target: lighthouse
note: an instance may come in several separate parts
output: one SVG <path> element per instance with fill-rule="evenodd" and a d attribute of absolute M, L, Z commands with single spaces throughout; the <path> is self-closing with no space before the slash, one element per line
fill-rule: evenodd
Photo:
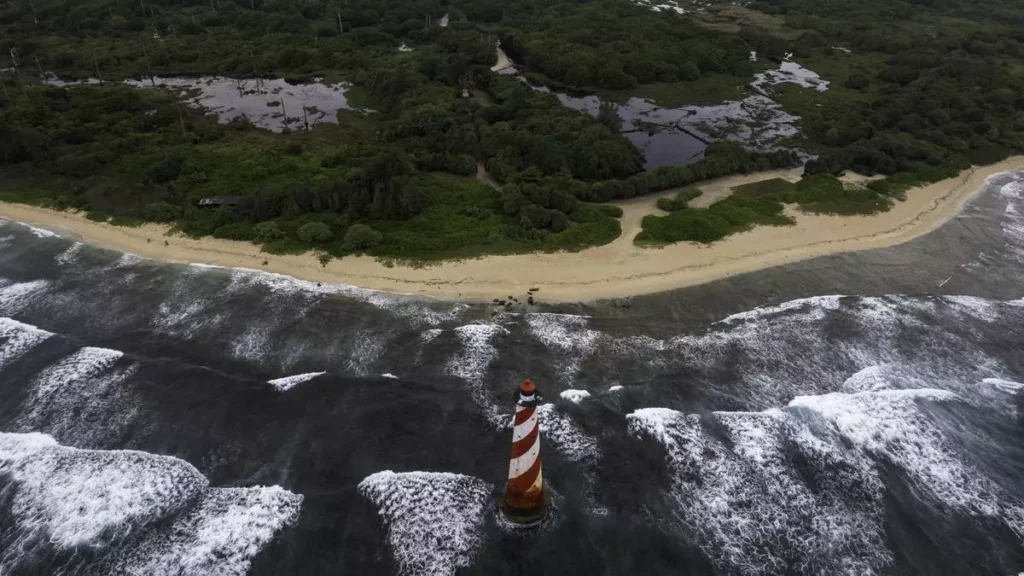
<path fill-rule="evenodd" d="M 508 480 L 501 508 L 507 518 L 516 524 L 523 526 L 533 526 L 545 518 L 550 498 L 544 488 L 540 452 L 540 433 L 536 408 L 537 404 L 536 387 L 532 381 L 526 378 L 519 387 L 513 424 L 513 435 Z"/>

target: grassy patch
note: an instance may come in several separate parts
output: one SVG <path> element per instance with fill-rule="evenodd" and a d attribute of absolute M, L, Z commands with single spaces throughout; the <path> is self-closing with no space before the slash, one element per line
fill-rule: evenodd
<path fill-rule="evenodd" d="M 601 91 L 601 95 L 615 102 L 624 103 L 631 97 L 647 98 L 652 100 L 662 107 L 675 108 L 691 105 L 716 105 L 728 100 L 740 100 L 749 95 L 750 91 L 746 80 L 733 75 L 721 74 L 707 74 L 694 81 L 683 81 L 668 83 L 659 83 L 643 84 L 629 90 L 613 91 Z"/>
<path fill-rule="evenodd" d="M 881 195 L 875 190 L 855 185 L 847 185 L 831 175 L 819 174 L 803 178 L 793 186 L 791 190 L 775 195 L 781 202 L 798 204 L 802 210 L 813 213 L 843 215 L 864 215 L 885 212 L 891 208 L 891 200 Z"/>
<path fill-rule="evenodd" d="M 642 231 L 633 241 L 639 245 L 657 245 L 685 241 L 709 243 L 719 240 L 735 232 L 746 230 L 756 225 L 789 225 L 794 223 L 792 219 L 784 215 L 782 203 L 771 197 L 753 197 L 731 196 L 713 204 L 708 209 L 698 209 L 686 208 L 672 212 L 665 216 L 647 215 L 642 222 Z"/>
<path fill-rule="evenodd" d="M 656 203 L 657 207 L 662 210 L 668 212 L 672 212 L 688 208 L 688 202 L 704 194 L 699 188 L 691 187 L 680 190 L 674 197 L 668 198 L 659 198 Z"/>
<path fill-rule="evenodd" d="M 86 212 L 85 218 L 89 220 L 94 222 L 105 223 L 112 219 L 110 215 L 104 212 L 95 210 L 90 210 Z"/>

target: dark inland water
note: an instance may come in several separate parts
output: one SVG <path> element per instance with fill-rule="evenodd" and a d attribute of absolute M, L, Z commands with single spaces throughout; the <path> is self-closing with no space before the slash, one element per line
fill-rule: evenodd
<path fill-rule="evenodd" d="M 822 258 L 633 301 L 547 307 L 534 313 L 496 313 L 490 307 L 413 299 L 300 281 L 258 272 L 156 263 L 79 244 L 13 223 L 0 223 L 0 573 L 5 574 L 854 574 L 1016 574 L 1024 569 L 1024 437 L 1020 417 L 1024 362 L 1024 175 L 1002 175 L 962 215 L 930 235 L 896 248 Z M 540 383 L 544 474 L 557 508 L 546 527 L 529 535 L 510 532 L 495 517 L 496 492 L 507 474 L 513 387 L 525 375 Z"/>

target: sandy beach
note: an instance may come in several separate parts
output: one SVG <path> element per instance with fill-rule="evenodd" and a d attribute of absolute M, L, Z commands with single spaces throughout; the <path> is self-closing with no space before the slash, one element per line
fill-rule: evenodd
<path fill-rule="evenodd" d="M 0 202 L 0 217 L 35 225 L 91 244 L 152 259 L 264 270 L 319 282 L 348 284 L 380 291 L 453 299 L 484 300 L 524 294 L 529 288 L 538 287 L 537 300 L 551 302 L 586 301 L 660 292 L 760 269 L 837 252 L 872 249 L 896 245 L 928 233 L 953 217 L 980 190 L 990 175 L 1024 168 L 1024 156 L 1016 156 L 994 165 L 972 168 L 953 178 L 909 191 L 905 201 L 896 203 L 890 212 L 871 216 L 818 216 L 787 209 L 797 222 L 795 226 L 754 228 L 710 245 L 678 244 L 655 249 L 635 247 L 632 240 L 640 230 L 643 216 L 657 212 L 657 194 L 618 203 L 623 208 L 622 236 L 610 244 L 574 253 L 511 255 L 450 262 L 419 268 L 396 266 L 389 269 L 370 256 L 349 257 L 321 266 L 314 254 L 278 256 L 262 253 L 259 247 L 249 243 L 208 238 L 199 240 L 167 235 L 168 226 L 149 224 L 135 229 L 88 221 L 84 215 Z M 797 180 L 801 169 L 720 178 L 700 185 L 705 194 L 693 202 L 702 207 L 728 194 L 732 186 L 775 177 Z"/>

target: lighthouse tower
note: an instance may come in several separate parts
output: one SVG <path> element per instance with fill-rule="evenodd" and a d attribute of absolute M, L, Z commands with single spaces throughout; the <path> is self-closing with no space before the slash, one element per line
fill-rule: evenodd
<path fill-rule="evenodd" d="M 508 481 L 502 506 L 503 511 L 508 519 L 519 525 L 530 526 L 539 523 L 545 516 L 549 502 L 549 497 L 544 489 L 540 453 L 540 433 L 536 408 L 537 403 L 536 390 L 534 383 L 527 379 L 520 385 L 517 398 Z"/>

